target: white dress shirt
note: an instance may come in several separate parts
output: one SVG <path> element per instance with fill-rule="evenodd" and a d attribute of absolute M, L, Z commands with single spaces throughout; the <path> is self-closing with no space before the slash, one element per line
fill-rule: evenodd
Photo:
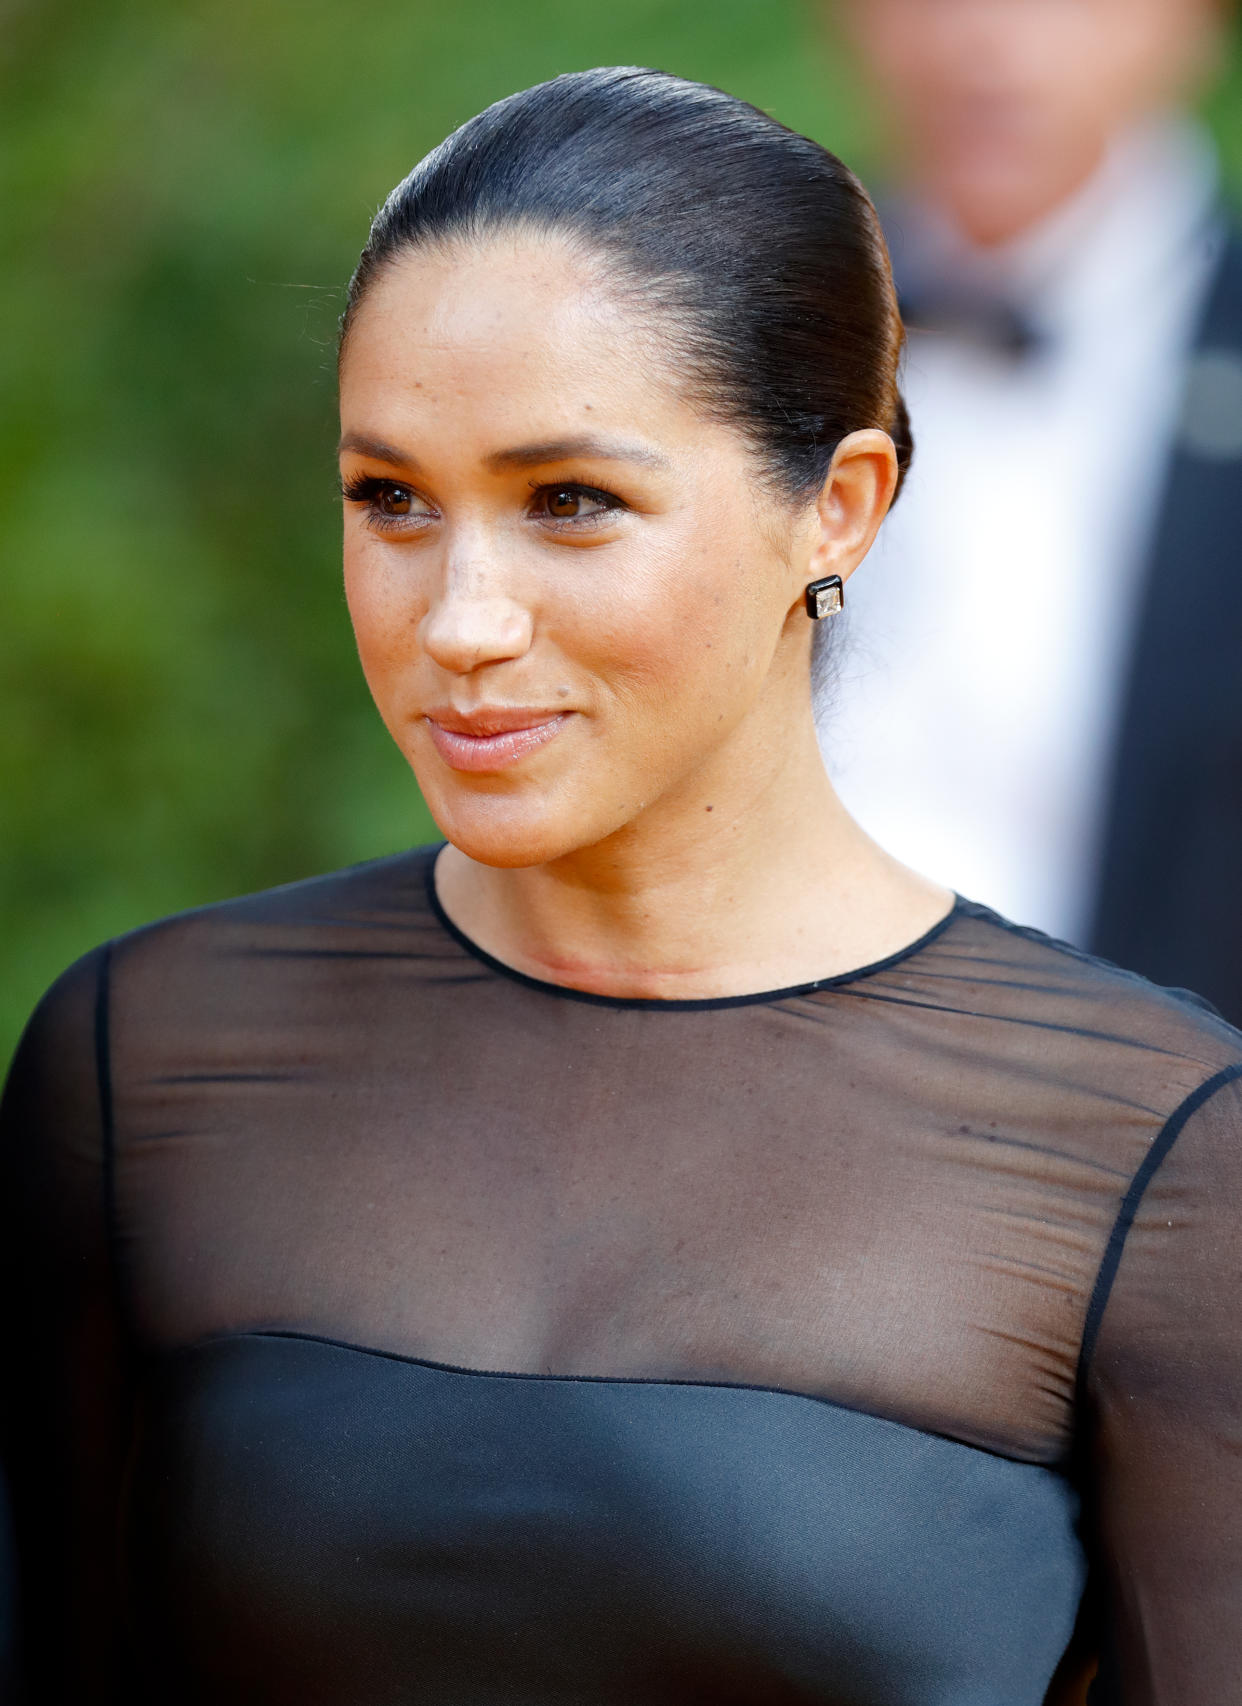
<path fill-rule="evenodd" d="M 870 556 L 848 583 L 846 616 L 826 639 L 828 678 L 817 699 L 821 744 L 840 795 L 868 832 L 904 862 L 1023 923 L 1081 942 L 1089 925 L 1108 770 L 1150 533 L 1178 412 L 1185 359 L 1216 253 L 1214 161 L 1206 141 L 1188 123 L 1169 120 L 1126 136 L 1080 193 L 1041 227 L 1000 251 L 976 252 L 924 210 L 899 216 L 902 235 L 941 275 L 1020 304 L 1046 336 L 1034 351 L 1019 357 L 956 333 L 912 333 L 904 377 L 917 451 L 908 485 Z"/>

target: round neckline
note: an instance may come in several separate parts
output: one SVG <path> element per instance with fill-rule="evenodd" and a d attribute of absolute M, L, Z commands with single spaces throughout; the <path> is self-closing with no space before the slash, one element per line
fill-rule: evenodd
<path fill-rule="evenodd" d="M 959 917 L 967 903 L 955 892 L 950 910 L 917 939 L 885 957 L 854 969 L 786 987 L 718 997 L 676 998 L 614 996 L 534 977 L 503 962 L 478 944 L 455 923 L 442 904 L 435 884 L 435 866 L 446 841 L 429 849 L 424 865 L 424 882 L 430 908 L 441 927 L 470 956 L 494 972 L 529 989 L 553 997 L 609 1008 L 670 1011 L 701 1011 L 778 1003 L 790 999 L 846 986 L 901 964 L 935 942 Z"/>

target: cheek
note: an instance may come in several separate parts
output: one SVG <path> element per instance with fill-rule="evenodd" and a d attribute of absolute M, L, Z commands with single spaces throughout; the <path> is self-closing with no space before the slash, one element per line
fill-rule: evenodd
<path fill-rule="evenodd" d="M 376 689 L 390 670 L 409 663 L 425 604 L 413 579 L 398 574 L 372 542 L 346 536 L 344 545 L 344 589 L 359 656 L 368 680 Z"/>
<path fill-rule="evenodd" d="M 658 742 L 684 734 L 690 727 L 714 727 L 733 703 L 746 699 L 750 677 L 757 676 L 764 650 L 761 636 L 780 625 L 780 613 L 768 610 L 761 575 L 730 549 L 731 541 L 705 539 L 701 531 L 694 536 L 674 540 L 616 587 L 615 598 L 603 586 L 589 621 L 580 627 L 572 648 L 581 663 L 607 685 L 610 696 Z"/>

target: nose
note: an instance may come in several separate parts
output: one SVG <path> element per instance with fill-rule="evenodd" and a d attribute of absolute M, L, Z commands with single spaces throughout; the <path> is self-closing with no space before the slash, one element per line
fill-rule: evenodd
<path fill-rule="evenodd" d="M 506 587 L 504 566 L 473 558 L 463 561 L 447 561 L 438 587 L 420 626 L 420 641 L 428 656 L 446 671 L 465 675 L 487 664 L 519 658 L 529 650 L 533 635 L 533 620 L 529 608 Z"/>

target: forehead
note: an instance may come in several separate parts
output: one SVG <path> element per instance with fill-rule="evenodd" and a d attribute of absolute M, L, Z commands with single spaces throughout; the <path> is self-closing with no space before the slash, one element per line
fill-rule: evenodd
<path fill-rule="evenodd" d="M 504 232 L 487 240 L 412 250 L 382 268 L 357 309 L 341 358 L 342 415 L 358 410 L 390 419 L 413 416 L 481 417 L 500 434 L 552 417 L 604 417 L 650 428 L 657 419 L 667 429 L 684 406 L 678 395 L 675 373 L 653 330 L 610 282 L 605 263 L 579 247 L 558 239 Z"/>

